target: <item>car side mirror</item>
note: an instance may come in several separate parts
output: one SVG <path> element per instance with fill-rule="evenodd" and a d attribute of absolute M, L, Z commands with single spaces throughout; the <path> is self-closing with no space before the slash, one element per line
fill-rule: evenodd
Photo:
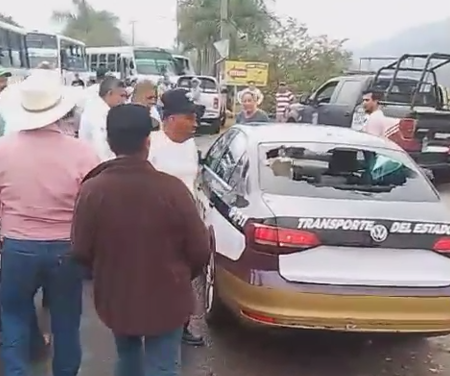
<path fill-rule="evenodd" d="M 303 94 L 299 96 L 298 102 L 303 105 L 308 105 L 310 101 L 309 100 L 310 95 L 308 94 Z"/>
<path fill-rule="evenodd" d="M 317 101 L 316 99 L 315 104 L 320 105 L 320 104 L 329 103 L 331 99 L 330 97 L 319 97 L 321 98 L 317 98 Z"/>

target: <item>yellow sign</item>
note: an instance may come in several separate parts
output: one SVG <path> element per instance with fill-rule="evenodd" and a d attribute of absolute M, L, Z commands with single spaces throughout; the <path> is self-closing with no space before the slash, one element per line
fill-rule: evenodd
<path fill-rule="evenodd" d="M 256 86 L 267 86 L 269 65 L 268 63 L 254 62 L 232 61 L 225 61 L 225 80 L 228 85 L 244 86 L 248 85 L 248 82 L 253 81 Z"/>

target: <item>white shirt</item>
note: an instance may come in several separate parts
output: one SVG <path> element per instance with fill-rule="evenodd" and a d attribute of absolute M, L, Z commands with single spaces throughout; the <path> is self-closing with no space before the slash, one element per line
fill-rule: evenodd
<path fill-rule="evenodd" d="M 377 109 L 377 110 L 368 115 L 367 120 L 364 126 L 364 132 L 380 137 L 384 137 L 388 126 L 389 125 L 384 114 L 381 109 Z"/>
<path fill-rule="evenodd" d="M 110 107 L 105 103 L 103 99 L 98 96 L 94 98 L 87 104 L 82 114 L 81 115 L 79 131 L 79 138 L 88 141 L 93 147 L 102 162 L 116 157 L 109 147 L 107 142 L 106 125 L 106 120 Z"/>
<path fill-rule="evenodd" d="M 160 114 L 157 109 L 156 106 L 152 106 L 150 110 L 150 116 L 154 119 L 161 123 L 161 118 Z"/>
<path fill-rule="evenodd" d="M 150 150 L 148 159 L 156 169 L 176 177 L 184 182 L 194 196 L 194 186 L 198 171 L 198 158 L 197 149 L 193 137 L 183 143 L 178 143 L 174 142 L 162 131 L 151 132 L 151 139 Z"/>

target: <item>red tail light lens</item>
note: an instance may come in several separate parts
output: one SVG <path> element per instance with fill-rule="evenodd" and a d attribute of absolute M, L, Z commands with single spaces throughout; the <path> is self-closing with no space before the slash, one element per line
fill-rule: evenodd
<path fill-rule="evenodd" d="M 214 99 L 213 105 L 214 109 L 218 109 L 219 105 L 219 100 L 217 97 L 215 98 Z"/>
<path fill-rule="evenodd" d="M 404 139 L 410 139 L 414 138 L 414 136 L 416 128 L 416 121 L 415 119 L 405 118 L 406 119 L 401 119 L 399 123 L 399 130 L 401 134 Z"/>
<path fill-rule="evenodd" d="M 279 247 L 298 248 L 305 249 L 314 247 L 320 245 L 320 241 L 316 235 L 311 232 L 293 229 L 288 229 L 256 224 L 251 224 L 250 235 L 255 244 Z"/>
<path fill-rule="evenodd" d="M 450 255 L 450 237 L 443 237 L 439 239 L 434 243 L 433 250 L 439 253 L 443 253 L 448 254 Z"/>

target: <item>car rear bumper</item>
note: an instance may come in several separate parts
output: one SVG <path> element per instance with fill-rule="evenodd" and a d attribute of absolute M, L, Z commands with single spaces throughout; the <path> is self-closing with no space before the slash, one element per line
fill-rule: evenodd
<path fill-rule="evenodd" d="M 221 299 L 230 308 L 245 322 L 267 326 L 340 331 L 365 332 L 384 332 L 423 333 L 444 333 L 450 331 L 450 301 L 449 297 L 427 296 L 350 295 L 321 293 L 301 291 L 294 289 L 281 289 L 252 285 L 241 280 L 225 270 L 217 268 L 216 281 Z"/>

